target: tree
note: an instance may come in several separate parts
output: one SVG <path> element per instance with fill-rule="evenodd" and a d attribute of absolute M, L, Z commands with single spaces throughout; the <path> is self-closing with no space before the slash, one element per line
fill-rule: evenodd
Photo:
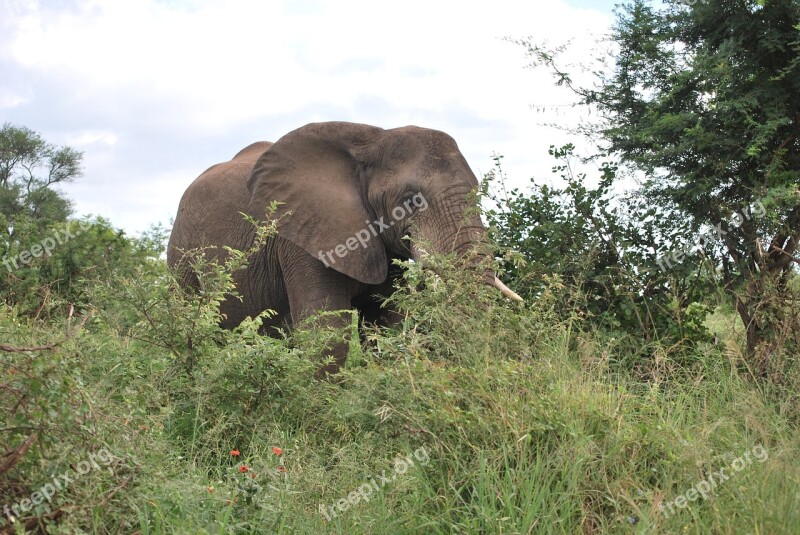
<path fill-rule="evenodd" d="M 6 303 L 18 303 L 20 299 L 33 300 L 38 289 L 46 287 L 45 295 L 49 295 L 49 285 L 63 282 L 65 270 L 55 270 L 55 264 L 48 264 L 56 244 L 62 245 L 64 232 L 70 236 L 68 218 L 71 213 L 71 202 L 52 186 L 73 180 L 81 174 L 82 153 L 68 147 L 57 147 L 44 141 L 40 135 L 27 128 L 6 123 L 0 130 L 0 268 L 5 274 L 0 280 L 0 295 Z M 37 303 L 32 310 L 39 308 Z"/>
<path fill-rule="evenodd" d="M 124 276 L 143 266 L 158 262 L 166 243 L 166 229 L 155 227 L 141 238 L 130 238 L 102 217 L 71 219 L 70 201 L 52 186 L 70 181 L 81 175 L 82 154 L 69 147 L 56 147 L 45 142 L 39 135 L 27 128 L 5 124 L 0 131 L 0 230 L 0 289 L 0 302 L 14 307 L 19 314 L 40 318 L 58 311 L 89 306 L 89 296 L 96 281 L 110 279 L 113 273 Z"/>
<path fill-rule="evenodd" d="M 55 221 L 65 221 L 71 212 L 70 202 L 51 187 L 57 184 L 68 182 L 80 176 L 82 172 L 81 166 L 83 154 L 69 147 L 57 147 L 44 141 L 40 135 L 25 127 L 5 123 L 0 130 L 0 213 L 5 217 L 5 221 L 0 221 L 8 231 L 11 238 L 19 235 L 20 228 L 25 222 L 32 223 L 39 229 Z"/>
<path fill-rule="evenodd" d="M 644 0 L 635 0 L 618 8 L 616 24 L 611 33 L 614 67 L 608 75 L 600 75 L 597 88 L 575 87 L 570 75 L 556 65 L 557 56 L 534 45 L 528 49 L 536 61 L 552 68 L 561 82 L 576 90 L 582 104 L 594 106 L 604 119 L 594 130 L 605 142 L 603 149 L 619 154 L 623 162 L 647 175 L 641 191 L 662 214 L 688 221 L 695 236 L 712 229 L 718 240 L 708 240 L 706 249 L 713 257 L 747 331 L 747 352 L 765 373 L 767 360 L 786 350 L 787 337 L 798 337 L 798 306 L 788 281 L 797 273 L 800 232 L 800 17 L 800 4 L 795 0 L 704 0 L 691 6 L 677 1 L 657 9 Z"/>

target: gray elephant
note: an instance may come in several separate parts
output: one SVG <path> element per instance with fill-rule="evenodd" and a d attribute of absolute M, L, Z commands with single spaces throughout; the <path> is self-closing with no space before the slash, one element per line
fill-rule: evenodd
<path fill-rule="evenodd" d="M 418 244 L 427 242 L 436 253 L 462 253 L 486 240 L 486 230 L 467 199 L 478 182 L 451 136 L 439 131 L 411 126 L 387 130 L 372 126 L 341 122 L 312 123 L 291 132 L 274 143 L 257 142 L 240 151 L 230 161 L 212 166 L 193 182 L 182 196 L 168 247 L 168 264 L 179 271 L 183 251 L 212 245 L 207 254 L 219 262 L 226 255 L 223 245 L 247 251 L 255 237 L 255 228 L 241 217 L 240 211 L 262 220 L 271 201 L 280 201 L 278 231 L 251 259 L 247 268 L 234 274 L 237 288 L 243 299 L 227 299 L 220 308 L 229 329 L 269 308 L 277 313 L 265 327 L 290 326 L 314 313 L 355 308 L 369 321 L 381 321 L 380 296 L 388 296 L 398 275 L 391 262 L 394 258 L 419 260 L 425 253 Z M 321 369 L 321 375 L 336 373 L 346 358 L 346 342 L 332 348 L 333 363 Z M 486 280 L 512 299 L 522 300 L 491 273 Z M 346 315 L 328 317 L 331 324 L 345 325 L 351 320 Z M 191 285 L 191 273 L 183 281 Z"/>

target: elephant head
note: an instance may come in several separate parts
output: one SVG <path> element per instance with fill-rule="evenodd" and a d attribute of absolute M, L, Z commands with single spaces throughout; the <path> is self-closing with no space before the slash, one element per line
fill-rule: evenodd
<path fill-rule="evenodd" d="M 436 253 L 461 253 L 486 242 L 486 231 L 476 211 L 470 209 L 469 195 L 479 184 L 452 138 L 443 132 L 411 126 L 387 130 L 367 125 L 341 122 L 310 123 L 291 132 L 280 139 L 256 161 L 247 185 L 251 194 L 249 212 L 255 218 L 263 217 L 271 201 L 280 201 L 278 229 L 280 235 L 324 262 L 326 266 L 366 284 L 379 284 L 387 278 L 389 256 L 419 260 L 425 253 L 419 246 L 420 242 L 430 244 Z M 488 281 L 510 298 L 522 300 L 491 273 Z M 488 249 L 481 255 L 488 258 Z"/>

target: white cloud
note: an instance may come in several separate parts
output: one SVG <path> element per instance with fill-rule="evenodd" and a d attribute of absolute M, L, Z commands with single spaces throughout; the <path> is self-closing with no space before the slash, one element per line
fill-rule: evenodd
<path fill-rule="evenodd" d="M 89 130 L 87 131 L 76 132 L 67 137 L 67 144 L 81 150 L 94 145 L 101 145 L 112 146 L 116 144 L 118 140 L 117 135 L 110 131 L 94 130 Z"/>
<path fill-rule="evenodd" d="M 8 109 L 16 107 L 29 101 L 30 99 L 10 91 L 0 90 L 0 110 L 4 109 Z"/>
<path fill-rule="evenodd" d="M 44 102 L 45 88 L 34 85 L 25 101 L 19 88 L 0 91 L 0 108 L 15 106 L 15 121 L 37 129 L 25 119 L 53 106 L 65 123 L 48 126 L 66 141 L 87 152 L 86 188 L 71 187 L 77 206 L 104 207 L 115 223 L 139 230 L 163 215 L 145 203 L 128 204 L 135 188 L 152 184 L 152 177 L 175 182 L 166 201 L 176 208 L 180 192 L 207 166 L 229 156 L 256 138 L 240 139 L 243 132 L 261 132 L 254 136 L 274 140 L 291 129 L 315 120 L 351 120 L 392 127 L 410 123 L 444 129 L 455 137 L 476 172 L 488 170 L 492 151 L 503 152 L 509 173 L 521 180 L 548 172 L 547 145 L 568 140 L 568 136 L 536 124 L 544 118 L 528 108 L 532 104 L 559 104 L 574 100 L 564 89 L 554 87 L 548 74 L 524 69 L 524 49 L 500 38 L 529 36 L 558 43 L 574 38 L 577 60 L 593 51 L 595 37 L 607 29 L 611 16 L 593 10 L 569 8 L 563 1 L 529 2 L 506 0 L 476 3 L 418 0 L 395 3 L 293 0 L 260 2 L 241 0 L 187 2 L 76 0 L 73 5 L 11 0 L 0 7 L 4 37 L 0 37 L 0 58 L 34 77 L 49 80 L 57 102 Z M 195 153 L 196 167 L 186 165 L 194 139 L 218 140 L 219 151 Z M 99 185 L 105 181 L 131 183 L 126 200 Z M 155 137 L 169 139 L 170 147 L 151 146 Z M 543 120 L 577 119 L 575 112 Z M 103 154 L 94 160 L 89 156 L 95 149 Z M 98 200 L 101 192 L 112 197 Z"/>

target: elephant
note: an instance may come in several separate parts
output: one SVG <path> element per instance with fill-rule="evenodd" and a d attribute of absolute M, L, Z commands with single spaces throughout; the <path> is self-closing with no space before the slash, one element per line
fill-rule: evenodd
<path fill-rule="evenodd" d="M 180 279 L 185 287 L 196 283 L 181 261 L 184 251 L 208 246 L 205 254 L 216 262 L 226 259 L 225 246 L 245 251 L 254 243 L 255 227 L 241 216 L 242 212 L 262 221 L 270 203 L 277 200 L 277 233 L 252 255 L 247 267 L 233 274 L 240 299 L 228 298 L 221 304 L 222 326 L 230 329 L 270 308 L 276 313 L 263 323 L 268 334 L 278 333 L 276 327 L 291 327 L 311 315 L 326 311 L 357 310 L 366 320 L 392 322 L 392 312 L 380 308 L 381 301 L 394 291 L 394 281 L 400 274 L 392 259 L 422 260 L 427 253 L 419 244 L 426 243 L 437 253 L 463 253 L 486 242 L 486 230 L 477 212 L 471 209 L 470 194 L 479 184 L 453 138 L 441 131 L 412 126 L 390 129 L 345 122 L 321 122 L 299 127 L 274 143 L 259 141 L 241 150 L 229 161 L 211 166 L 188 187 L 180 202 L 168 246 L 167 261 L 172 270 L 185 273 Z M 348 342 L 344 341 L 329 350 L 333 359 L 318 372 L 322 377 L 337 373 L 345 361 Z M 522 300 L 489 270 L 485 280 L 513 300 Z M 343 326 L 353 320 L 346 315 L 326 315 L 329 324 Z M 480 254 L 484 260 L 492 256 L 485 246 Z"/>

